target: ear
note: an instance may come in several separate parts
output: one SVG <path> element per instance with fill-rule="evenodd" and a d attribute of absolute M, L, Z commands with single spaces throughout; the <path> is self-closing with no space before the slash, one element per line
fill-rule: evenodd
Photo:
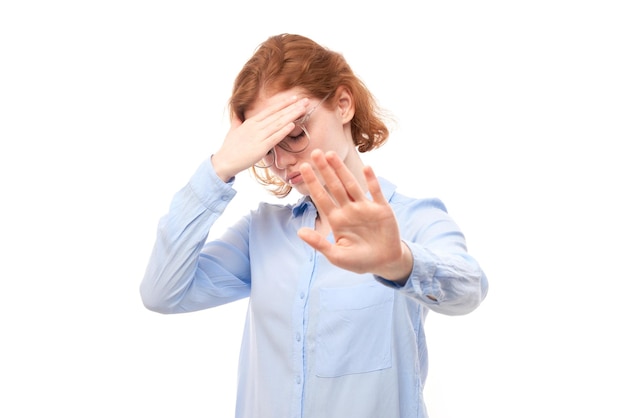
<path fill-rule="evenodd" d="M 343 86 L 339 86 L 337 90 L 336 97 L 337 106 L 341 120 L 343 124 L 350 122 L 354 116 L 355 110 L 355 104 L 352 93 L 349 89 Z"/>

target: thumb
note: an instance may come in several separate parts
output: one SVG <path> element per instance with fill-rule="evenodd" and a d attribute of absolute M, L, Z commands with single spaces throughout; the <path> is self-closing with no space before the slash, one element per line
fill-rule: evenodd
<path fill-rule="evenodd" d="M 328 250 L 330 249 L 331 245 L 322 235 L 310 228 L 304 228 L 298 229 L 298 236 L 306 243 L 316 250 L 324 254 Z"/>

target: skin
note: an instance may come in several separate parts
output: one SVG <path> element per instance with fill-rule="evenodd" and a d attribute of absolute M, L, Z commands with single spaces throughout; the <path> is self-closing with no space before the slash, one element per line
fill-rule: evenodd
<path fill-rule="evenodd" d="M 354 114 L 354 103 L 350 91 L 340 86 L 331 108 L 327 102 L 315 110 L 307 124 L 311 139 L 309 147 L 300 154 L 288 153 L 276 145 L 294 130 L 294 121 L 318 103 L 319 99 L 308 99 L 302 90 L 292 89 L 272 95 L 261 95 L 245 113 L 245 121 L 234 118 L 222 146 L 212 157 L 215 172 L 225 181 L 253 165 L 275 146 L 275 163 L 271 168 L 272 172 L 304 195 L 310 195 L 319 212 L 315 229 L 303 228 L 297 232 L 299 237 L 338 267 L 358 273 L 371 273 L 404 285 L 411 272 L 413 264 L 411 252 L 401 239 L 398 225 L 391 207 L 384 197 L 372 168 L 364 165 L 353 143 L 350 126 L 350 122 Z M 326 238 L 332 230 L 335 240 L 332 244 Z"/>

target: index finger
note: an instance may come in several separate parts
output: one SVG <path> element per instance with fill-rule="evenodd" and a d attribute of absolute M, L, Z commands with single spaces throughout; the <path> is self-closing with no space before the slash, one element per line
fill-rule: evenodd
<path fill-rule="evenodd" d="M 299 97 L 296 95 L 278 99 L 273 97 L 266 100 L 265 102 L 265 106 L 252 116 L 244 119 L 243 121 L 248 120 L 253 120 L 258 122 L 271 121 L 277 118 L 284 118 L 287 123 L 292 122 L 298 118 L 305 111 L 308 98 Z"/>
<path fill-rule="evenodd" d="M 295 96 L 277 99 L 270 98 L 268 102 L 269 104 L 245 121 L 243 123 L 248 125 L 252 124 L 257 129 L 264 141 L 268 145 L 268 149 L 274 146 L 287 136 L 294 126 L 293 122 L 305 112 L 308 99 L 303 97 L 299 99 Z"/>
<path fill-rule="evenodd" d="M 300 167 L 300 171 L 303 179 L 308 188 L 309 195 L 313 201 L 317 209 L 324 214 L 328 214 L 336 207 L 334 202 L 326 190 L 317 177 L 311 165 L 305 162 Z"/>

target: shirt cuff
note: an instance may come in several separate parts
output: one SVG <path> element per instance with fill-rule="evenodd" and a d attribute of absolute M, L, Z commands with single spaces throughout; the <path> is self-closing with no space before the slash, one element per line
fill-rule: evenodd
<path fill-rule="evenodd" d="M 234 188 L 235 177 L 231 178 L 228 182 L 224 182 L 216 173 L 212 164 L 211 158 L 207 158 L 198 168 L 189 181 L 188 186 L 207 209 L 216 212 L 223 212 L 229 202 L 233 199 L 237 192 Z"/>
<path fill-rule="evenodd" d="M 408 241 L 404 241 L 412 253 L 413 259 L 413 268 L 405 284 L 401 284 L 375 275 L 375 279 L 384 285 L 395 289 L 410 296 L 419 298 L 430 304 L 436 303 L 439 300 L 440 290 L 435 279 L 436 268 L 436 264 L 432 255 L 421 245 Z"/>

